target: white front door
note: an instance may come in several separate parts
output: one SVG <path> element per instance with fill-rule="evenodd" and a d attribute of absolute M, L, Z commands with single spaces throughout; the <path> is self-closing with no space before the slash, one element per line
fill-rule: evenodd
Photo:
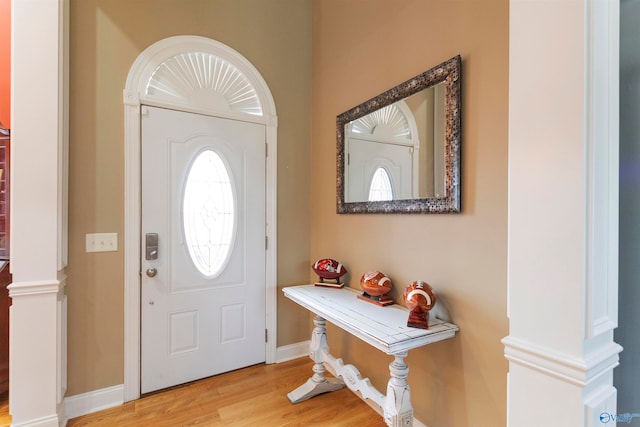
<path fill-rule="evenodd" d="M 141 392 L 145 393 L 265 361 L 265 125 L 144 106 L 142 112 L 141 330 Z"/>
<path fill-rule="evenodd" d="M 412 146 L 402 145 L 349 137 L 347 141 L 346 191 L 345 196 L 345 202 L 357 202 L 370 201 L 369 196 L 373 178 L 378 169 L 382 168 L 389 178 L 393 193 L 391 199 L 408 199 L 413 198 L 413 151 Z"/>

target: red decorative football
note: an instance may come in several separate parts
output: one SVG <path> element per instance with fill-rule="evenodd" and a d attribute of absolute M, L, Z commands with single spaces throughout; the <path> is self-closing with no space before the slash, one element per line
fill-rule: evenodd
<path fill-rule="evenodd" d="M 379 296 L 384 295 L 390 292 L 392 288 L 392 282 L 387 276 L 377 270 L 372 272 L 368 272 L 363 274 L 360 282 L 363 289 L 365 293 L 371 296 Z"/>
<path fill-rule="evenodd" d="M 337 279 L 341 277 L 347 273 L 347 271 L 343 265 L 339 262 L 333 259 L 326 258 L 316 261 L 312 266 L 314 272 L 322 279 Z"/>

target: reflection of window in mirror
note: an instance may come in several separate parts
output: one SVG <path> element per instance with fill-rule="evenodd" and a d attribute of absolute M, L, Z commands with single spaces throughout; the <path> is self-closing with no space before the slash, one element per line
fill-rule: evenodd
<path fill-rule="evenodd" d="M 379 167 L 375 172 L 372 178 L 369 190 L 368 201 L 380 201 L 393 200 L 393 189 L 389 175 L 383 167 Z"/>
<path fill-rule="evenodd" d="M 351 202 L 374 201 L 366 194 L 368 188 L 363 180 L 372 173 L 380 162 L 391 165 L 386 170 L 394 186 L 393 198 L 375 200 L 397 200 L 445 196 L 445 131 L 445 90 L 442 82 L 355 120 L 346 126 L 345 154 L 347 161 L 345 172 L 345 201 Z"/>
<path fill-rule="evenodd" d="M 412 112 L 404 101 L 398 101 L 351 122 L 345 127 L 346 137 L 344 148 L 346 157 L 345 180 L 345 199 L 350 202 L 381 201 L 416 198 L 418 189 L 418 163 L 420 146 L 416 124 Z M 384 175 L 392 185 L 393 191 L 384 196 L 375 195 L 382 198 L 371 198 L 371 177 Z M 377 168 L 383 168 L 382 172 Z"/>

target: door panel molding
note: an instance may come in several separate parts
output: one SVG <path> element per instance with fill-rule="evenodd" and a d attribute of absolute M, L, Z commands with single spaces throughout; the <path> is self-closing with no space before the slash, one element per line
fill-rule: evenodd
<path fill-rule="evenodd" d="M 124 401 L 136 400 L 140 395 L 140 246 L 141 138 L 141 105 L 149 105 L 262 124 L 266 125 L 266 138 L 268 149 L 266 161 L 266 236 L 269 242 L 266 254 L 266 324 L 269 340 L 266 344 L 266 363 L 276 363 L 277 321 L 276 299 L 277 295 L 277 191 L 276 173 L 277 163 L 277 118 L 275 104 L 268 86 L 256 68 L 237 51 L 215 40 L 197 36 L 176 36 L 157 41 L 140 54 L 130 69 L 123 94 L 125 127 L 125 165 L 124 200 L 125 218 L 123 246 L 124 250 L 124 357 Z M 155 95 L 149 88 L 155 72 L 161 65 L 194 51 L 215 56 L 230 64 L 244 76 L 255 92 L 262 110 L 260 115 L 227 108 L 212 96 L 209 104 L 205 92 L 213 93 L 209 88 L 202 88 L 202 93 L 179 97 L 163 97 Z"/>

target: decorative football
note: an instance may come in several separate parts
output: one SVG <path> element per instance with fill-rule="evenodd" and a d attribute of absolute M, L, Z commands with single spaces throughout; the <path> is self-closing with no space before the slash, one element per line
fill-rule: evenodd
<path fill-rule="evenodd" d="M 363 274 L 360 281 L 362 287 L 365 293 L 371 296 L 379 296 L 384 295 L 390 292 L 392 288 L 392 283 L 390 279 L 384 274 L 378 271 L 371 271 Z"/>
<path fill-rule="evenodd" d="M 341 277 L 347 273 L 346 268 L 339 262 L 333 259 L 327 258 L 316 261 L 312 266 L 314 272 L 322 279 L 337 279 Z"/>
<path fill-rule="evenodd" d="M 436 302 L 436 297 L 431 286 L 425 282 L 419 280 L 412 283 L 406 287 L 403 296 L 406 306 L 411 309 L 406 326 L 423 329 L 428 329 L 429 325 L 429 312 Z"/>
<path fill-rule="evenodd" d="M 432 309 L 436 302 L 436 297 L 431 286 L 423 281 L 419 280 L 413 282 L 406 287 L 403 295 L 406 306 L 410 309 L 418 308 L 422 311 L 427 311 Z"/>

